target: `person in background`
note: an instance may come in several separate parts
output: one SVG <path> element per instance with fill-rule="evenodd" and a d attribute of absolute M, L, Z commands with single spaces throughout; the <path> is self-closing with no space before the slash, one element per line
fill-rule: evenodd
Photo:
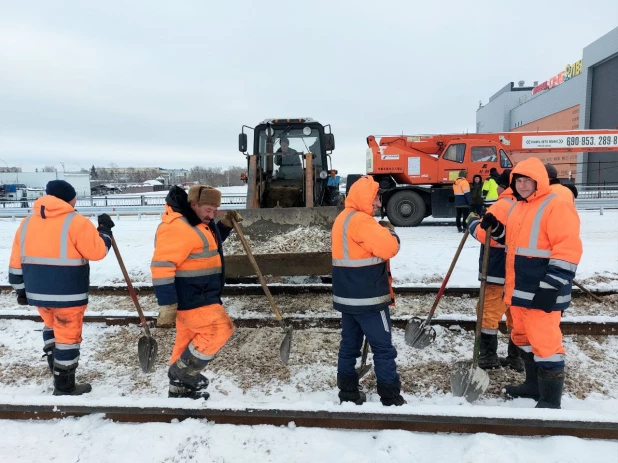
<path fill-rule="evenodd" d="M 330 170 L 325 193 L 324 198 L 325 205 L 330 206 L 339 206 L 341 201 L 341 196 L 339 190 L 340 178 L 341 177 L 337 175 L 339 171 L 332 169 L 334 170 Z"/>
<path fill-rule="evenodd" d="M 483 196 L 485 207 L 487 208 L 493 204 L 498 198 L 497 181 L 499 174 L 496 168 L 492 167 L 490 170 L 490 175 L 485 181 L 482 188 L 483 192 Z"/>
<path fill-rule="evenodd" d="M 383 406 L 401 406 L 406 402 L 401 395 L 401 384 L 395 361 L 397 352 L 392 342 L 389 307 L 393 302 L 393 298 L 388 261 L 400 251 L 399 239 L 393 226 L 387 221 L 376 222 L 374 215 L 381 206 L 378 183 L 369 176 L 359 178 L 351 187 L 345 202 L 345 209 L 337 216 L 331 231 L 333 268 L 332 279 L 333 307 L 342 314 L 341 340 L 338 356 L 337 383 L 341 402 L 348 401 L 360 405 L 366 401 L 366 396 L 359 388 L 359 379 L 355 369 L 356 359 L 360 356 L 364 336 L 373 351 L 378 393 Z"/>
<path fill-rule="evenodd" d="M 75 376 L 79 361 L 82 338 L 83 318 L 88 302 L 90 268 L 88 262 L 102 260 L 107 254 L 112 244 L 113 221 L 106 213 L 98 216 L 98 229 L 89 220 L 74 210 L 77 199 L 76 192 L 72 185 L 62 179 L 48 182 L 45 195 L 35 201 L 33 214 L 22 221 L 15 235 L 9 266 L 9 282 L 16 291 L 18 304 L 36 306 L 44 322 L 43 335 L 44 353 L 54 377 L 54 395 L 81 395 L 92 390 L 89 383 L 77 384 Z"/>
<path fill-rule="evenodd" d="M 483 183 L 482 178 L 480 175 L 477 174 L 473 176 L 473 181 L 470 186 L 471 196 L 471 200 L 470 211 L 482 217 L 484 213 L 484 202 L 482 192 Z"/>
<path fill-rule="evenodd" d="M 462 217 L 465 221 L 465 217 L 467 217 L 472 200 L 470 190 L 470 186 L 466 178 L 467 174 L 465 170 L 459 172 L 458 178 L 453 185 L 453 189 L 455 198 L 456 216 L 456 224 L 458 232 L 465 232 L 465 227 L 462 228 Z"/>
<path fill-rule="evenodd" d="M 481 227 L 485 230 L 491 230 L 492 239 L 506 246 L 505 287 L 504 301 L 510 308 L 514 325 L 511 335 L 513 342 L 521 349 L 526 375 L 524 383 L 518 386 L 505 386 L 507 397 L 531 398 L 538 401 L 536 408 L 560 408 L 565 376 L 565 354 L 560 327 L 561 313 L 570 306 L 572 284 L 582 253 L 582 243 L 579 235 L 580 227 L 579 217 L 573 206 L 551 191 L 545 166 L 538 158 L 533 157 L 520 162 L 512 171 L 510 186 L 516 201 L 503 218 L 488 211 L 481 221 Z"/>
<path fill-rule="evenodd" d="M 574 191 L 567 187 L 562 185 L 558 177 L 558 173 L 555 167 L 551 163 L 546 163 L 545 166 L 549 179 L 550 187 L 551 191 L 555 193 L 559 196 L 566 200 L 570 203 L 574 205 L 575 203 L 575 195 Z"/>

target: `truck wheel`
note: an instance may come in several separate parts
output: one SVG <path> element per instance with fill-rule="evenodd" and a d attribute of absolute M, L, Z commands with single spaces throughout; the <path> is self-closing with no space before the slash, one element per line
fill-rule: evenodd
<path fill-rule="evenodd" d="M 419 225 L 425 217 L 426 205 L 422 197 L 414 191 L 405 190 L 396 193 L 389 199 L 386 208 L 387 216 L 389 220 L 393 225 L 407 227 Z"/>

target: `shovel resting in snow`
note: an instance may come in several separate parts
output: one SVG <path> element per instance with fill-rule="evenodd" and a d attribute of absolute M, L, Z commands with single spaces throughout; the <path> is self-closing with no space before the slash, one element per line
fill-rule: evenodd
<path fill-rule="evenodd" d="M 477 314 L 477 319 L 472 363 L 470 367 L 466 363 L 461 363 L 456 366 L 451 377 L 451 388 L 452 392 L 455 397 L 464 397 L 468 402 L 472 402 L 478 399 L 482 393 L 486 391 L 490 382 L 488 374 L 478 366 L 478 359 L 479 355 L 484 304 L 487 279 L 491 234 L 492 229 L 490 227 L 486 232 L 481 273 L 481 283 Z"/>
<path fill-rule="evenodd" d="M 138 356 L 141 368 L 144 373 L 148 373 L 153 371 L 156 360 L 158 349 L 157 341 L 152 337 L 144 315 L 137 298 L 136 293 L 133 287 L 125 266 L 122 259 L 114 237 L 111 236 L 112 246 L 126 282 L 128 289 L 130 295 L 138 312 L 145 335 L 141 336 L 138 342 Z"/>
<path fill-rule="evenodd" d="M 275 315 L 281 326 L 285 335 L 280 347 L 280 357 L 283 364 L 287 365 L 289 360 L 293 332 L 291 327 L 286 326 L 283 320 L 279 310 L 271 294 L 264 278 L 261 272 L 245 237 L 237 222 L 232 218 L 231 220 L 234 228 L 256 273 L 264 292 L 268 299 Z"/>
<path fill-rule="evenodd" d="M 430 325 L 432 319 L 439 302 L 444 292 L 469 233 L 467 228 L 460 242 L 459 246 L 440 288 L 426 320 L 424 321 L 417 317 L 412 318 L 407 324 L 405 329 L 404 338 L 405 342 L 412 347 L 422 349 L 426 347 L 434 341 L 436 336 L 436 332 Z"/>

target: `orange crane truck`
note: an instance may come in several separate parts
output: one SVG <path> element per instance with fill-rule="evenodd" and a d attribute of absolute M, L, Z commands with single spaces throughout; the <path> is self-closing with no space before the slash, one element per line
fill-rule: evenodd
<path fill-rule="evenodd" d="M 366 173 L 373 176 L 385 191 L 382 197 L 383 208 L 390 222 L 397 226 L 417 226 L 425 217 L 446 218 L 455 217 L 454 199 L 452 186 L 461 170 L 466 170 L 468 182 L 477 174 L 487 179 L 493 166 L 501 173 L 504 169 L 513 167 L 511 153 L 592 152 L 618 151 L 618 130 L 582 130 L 578 131 L 515 132 L 481 134 L 422 135 L 418 136 L 381 136 L 378 141 L 374 136 L 367 136 Z M 349 175 L 347 182 L 348 189 L 360 175 Z"/>

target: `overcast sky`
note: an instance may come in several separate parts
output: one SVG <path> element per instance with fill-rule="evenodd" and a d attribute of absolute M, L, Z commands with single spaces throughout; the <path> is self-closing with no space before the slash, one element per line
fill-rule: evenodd
<path fill-rule="evenodd" d="M 0 160 L 29 170 L 51 164 L 71 170 L 98 165 L 181 167 L 246 165 L 243 155 L 237 151 L 237 136 L 243 123 L 252 127 L 264 118 L 307 116 L 332 125 L 337 147 L 333 155 L 334 167 L 345 173 L 364 172 L 365 138 L 371 134 L 475 132 L 475 109 L 509 81 L 545 81 L 582 57 L 583 48 L 618 25 L 617 0 L 493 1 L 289 1 L 285 2 L 180 0 L 28 1 L 0 0 Z"/>

